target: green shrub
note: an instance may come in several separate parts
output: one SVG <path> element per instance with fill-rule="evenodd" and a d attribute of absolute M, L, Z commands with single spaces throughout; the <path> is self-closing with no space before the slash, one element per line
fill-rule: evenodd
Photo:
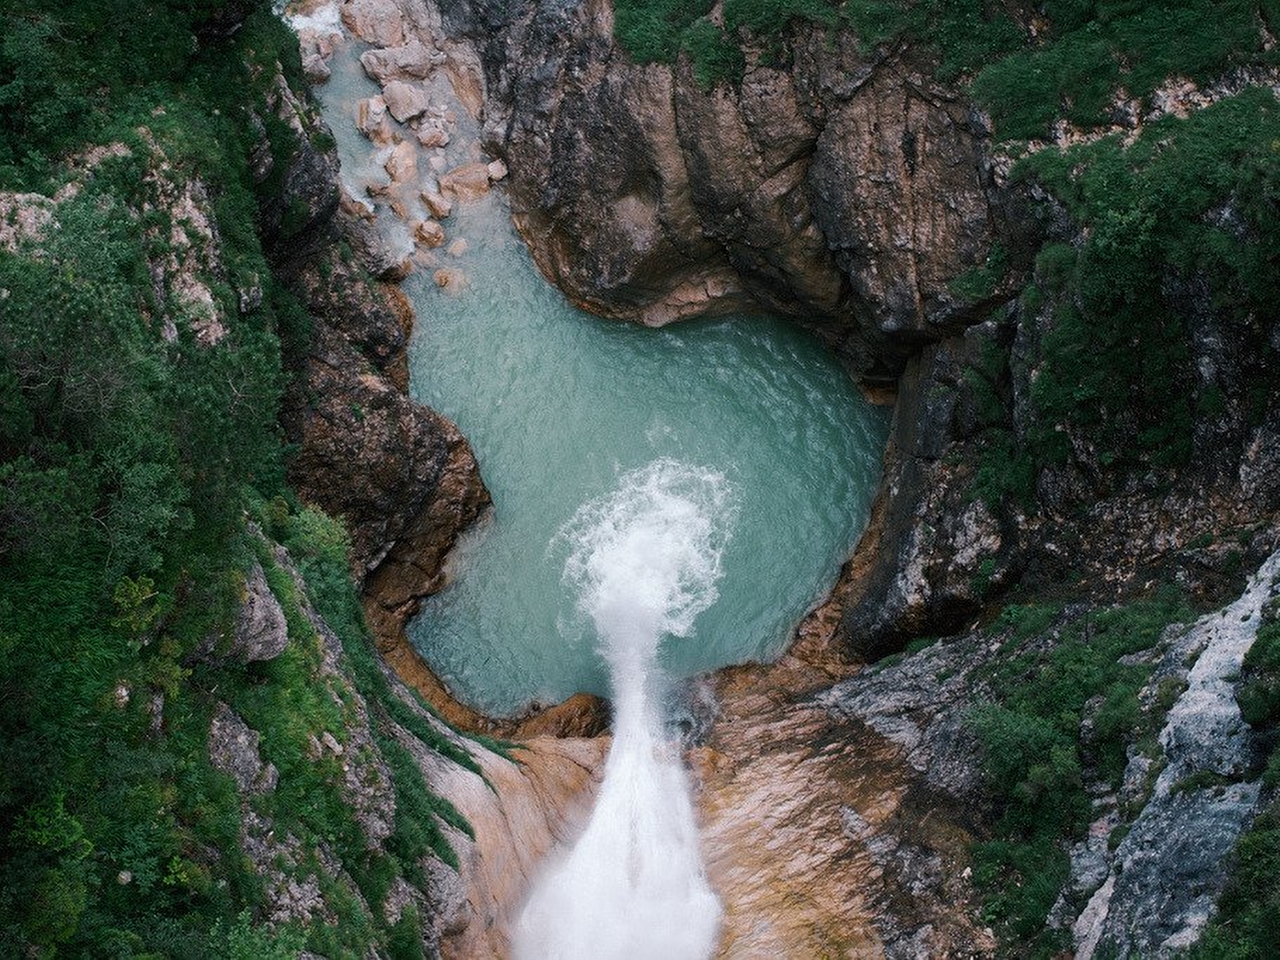
<path fill-rule="evenodd" d="M 698 83 L 705 89 L 710 89 L 721 81 L 736 81 L 741 78 L 744 67 L 744 59 L 741 51 L 723 30 L 705 19 L 699 19 L 689 26 L 682 35 L 681 47 L 688 54 Z"/>
<path fill-rule="evenodd" d="M 732 34 L 743 28 L 756 36 L 765 37 L 784 32 L 795 21 L 806 21 L 825 26 L 834 26 L 840 22 L 840 4 L 829 0 L 725 0 L 723 7 L 725 27 Z"/>
<path fill-rule="evenodd" d="M 221 919 L 214 925 L 209 945 L 209 954 L 223 960 L 294 960 L 305 945 L 304 938 L 296 931 L 287 928 L 273 935 L 254 925 L 249 911 L 242 911 L 231 924 Z"/>
<path fill-rule="evenodd" d="M 982 266 L 972 268 L 954 279 L 949 285 L 951 292 L 960 299 L 975 302 L 991 297 L 999 283 L 1004 279 L 1008 272 L 1009 264 L 1008 252 L 1003 245 L 995 243 Z"/>
<path fill-rule="evenodd" d="M 1240 683 L 1235 693 L 1244 721 L 1255 727 L 1273 727 L 1280 723 L 1280 624 L 1274 606 L 1267 606 L 1254 642 L 1245 656 L 1242 666 Z"/>
<path fill-rule="evenodd" d="M 619 0 L 615 5 L 615 31 L 618 41 L 635 60 L 640 63 L 673 62 L 681 49 L 683 35 L 691 25 L 710 10 L 711 4 L 708 0 L 690 3 L 683 0 Z"/>
<path fill-rule="evenodd" d="M 418 912 L 414 904 L 409 904 L 404 909 L 399 919 L 391 929 L 388 945 L 388 950 L 391 960 L 423 960 L 424 954 L 422 948 Z"/>
<path fill-rule="evenodd" d="M 983 501 L 993 512 L 1009 501 L 1027 508 L 1034 503 L 1036 468 L 1031 452 L 1022 445 L 1010 429 L 994 428 L 984 432 L 979 449 L 978 461 L 971 490 L 973 496 Z"/>

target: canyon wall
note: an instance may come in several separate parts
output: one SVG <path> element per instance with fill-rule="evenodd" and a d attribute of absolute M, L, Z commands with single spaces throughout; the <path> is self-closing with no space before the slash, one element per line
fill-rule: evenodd
<path fill-rule="evenodd" d="M 1082 130 L 1060 122 L 1045 141 L 1005 142 L 962 81 L 940 81 L 937 50 L 908 38 L 875 47 L 852 33 L 796 21 L 777 47 L 739 35 L 746 66 L 740 80 L 704 85 L 685 54 L 670 63 L 636 63 L 614 37 L 615 12 L 606 0 L 512 3 L 442 2 L 442 29 L 473 44 L 483 69 L 486 147 L 506 160 L 513 216 L 542 272 L 575 302 L 605 317 L 659 324 L 706 313 L 766 311 L 793 318 L 829 344 L 864 386 L 897 396 L 893 429 L 872 524 L 835 590 L 837 646 L 859 656 L 879 656 L 913 636 L 956 628 L 1016 582 L 1033 587 L 1073 574 L 1107 584 L 1117 598 L 1148 583 L 1152 568 L 1172 566 L 1193 591 L 1208 596 L 1227 586 L 1225 532 L 1248 529 L 1280 507 L 1274 443 L 1280 412 L 1255 400 L 1272 371 L 1275 325 L 1257 311 L 1237 320 L 1210 290 L 1209 274 L 1178 275 L 1173 266 L 1130 296 L 1158 299 L 1188 344 L 1168 391 L 1189 399 L 1188 451 L 1179 467 L 1117 470 L 1110 464 L 1125 457 L 1084 426 L 1053 422 L 1037 378 L 1074 349 L 1059 317 L 1082 306 L 1078 288 L 1051 295 L 1036 256 L 1053 246 L 1085 251 L 1095 228 L 1035 174 L 1010 176 L 1018 158 L 1122 136 L 1131 144 L 1147 130 L 1276 82 L 1272 71 L 1240 69 L 1204 86 L 1173 79 L 1144 102 L 1118 94 L 1110 125 Z M 1135 330 L 1131 369 L 1150 367 L 1142 351 L 1162 351 L 1164 342 Z M 1053 455 L 1024 452 L 1053 429 L 1060 434 Z M 1245 551 L 1257 563 L 1269 550 L 1264 538 Z M 1105 414 L 1123 425 L 1132 419 L 1120 405 Z M 1137 446 L 1143 430 L 1132 425 L 1122 446 Z M 1233 223 L 1230 200 L 1214 216 Z"/>

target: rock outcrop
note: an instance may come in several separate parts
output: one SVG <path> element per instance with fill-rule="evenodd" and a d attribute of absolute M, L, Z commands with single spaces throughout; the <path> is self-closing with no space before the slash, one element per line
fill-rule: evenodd
<path fill-rule="evenodd" d="M 690 752 L 709 874 L 725 901 L 723 956 L 810 957 L 824 952 L 901 957 L 996 955 L 997 941 L 984 920 L 973 874 L 972 844 L 989 838 L 1000 811 L 993 806 L 985 749 L 971 720 L 973 708 L 993 701 L 992 666 L 1022 657 L 1047 657 L 1100 608 L 1077 603 L 1030 631 L 996 626 L 948 637 L 897 661 L 869 668 L 817 667 L 791 655 L 772 666 L 722 670 L 704 695 L 711 718 Z M 1156 742 L 1130 741 L 1120 790 L 1091 767 L 1087 749 L 1082 753 L 1093 822 L 1070 850 L 1070 875 L 1047 921 L 1081 955 L 1164 956 L 1193 944 L 1211 915 L 1226 875 L 1228 855 L 1258 809 L 1261 749 L 1266 739 L 1243 722 L 1235 699 L 1242 657 L 1257 634 L 1263 608 L 1280 590 L 1280 554 L 1271 555 L 1237 600 L 1187 626 L 1171 625 L 1148 650 L 1128 655 L 1115 668 L 1140 662 L 1153 667 L 1136 700 L 1159 734 Z M 1087 741 L 1101 697 L 1085 706 L 1081 740 Z"/>
<path fill-rule="evenodd" d="M 282 84 L 272 108 L 296 130 L 298 147 L 283 174 L 277 208 L 292 211 L 287 238 L 280 222 L 269 217 L 266 228 L 277 252 L 277 270 L 299 297 L 316 324 L 299 356 L 292 358 L 298 372 L 286 395 L 281 418 L 288 439 L 299 446 L 289 476 L 303 498 L 346 520 L 351 534 L 353 563 L 370 600 L 371 625 L 380 637 L 398 637 L 421 599 L 443 586 L 443 558 L 458 536 L 490 502 L 468 442 L 450 421 L 407 397 L 406 348 L 414 317 L 407 300 L 394 286 L 369 282 L 365 276 L 396 276 L 397 263 L 371 227 L 340 206 L 335 152 L 317 148 L 323 128 L 318 117 Z M 343 10 L 370 29 L 386 20 L 358 5 Z M 273 173 L 266 147 L 257 173 L 262 179 Z M 342 240 L 354 254 L 343 255 Z"/>
<path fill-rule="evenodd" d="M 533 880 L 553 850 L 574 840 L 589 816 L 610 741 L 606 736 L 589 739 L 538 737 L 524 741 L 512 758 L 485 751 L 475 754 L 482 771 L 476 774 L 455 765 L 436 764 L 432 779 L 465 816 L 475 832 L 474 840 L 454 830 L 449 837 L 460 858 L 463 884 L 458 907 L 442 924 L 441 955 L 448 960 L 499 960 L 510 956 L 509 935 Z"/>
<path fill-rule="evenodd" d="M 1016 234 L 1005 222 L 1008 202 L 995 186 L 982 120 L 958 93 L 933 81 L 930 59 L 903 48 L 867 53 L 851 35 L 799 27 L 789 67 L 768 66 L 762 51 L 747 49 L 748 65 L 741 84 L 704 89 L 687 66 L 635 65 L 614 42 L 612 9 L 605 0 L 575 0 L 497 8 L 475 4 L 450 5 L 445 20 L 454 31 L 475 39 L 487 78 L 486 135 L 510 166 L 513 214 L 543 272 L 577 302 L 600 314 L 658 324 L 708 312 L 768 309 L 794 318 L 820 333 L 865 378 L 891 380 L 919 345 L 956 333 L 975 316 L 974 304 L 950 292 L 951 281 L 986 262 L 996 242 Z"/>
<path fill-rule="evenodd" d="M 267 583 L 261 565 L 255 563 L 248 574 L 242 603 L 236 618 L 231 644 L 231 656 L 243 662 L 263 661 L 273 659 L 283 651 L 288 642 L 287 623 L 283 610 Z"/>
<path fill-rule="evenodd" d="M 1241 586 L 1236 571 L 1261 562 L 1269 550 L 1269 529 L 1280 511 L 1280 447 L 1270 443 L 1278 413 L 1247 413 L 1250 383 L 1265 382 L 1259 354 L 1249 346 L 1258 332 L 1242 325 L 1231 329 L 1209 311 L 1197 319 L 1194 300 L 1178 296 L 1169 305 L 1213 332 L 1192 340 L 1191 369 L 1215 371 L 1210 393 L 1224 399 L 1222 413 L 1195 426 L 1192 461 L 1180 471 L 1131 476 L 1117 481 L 1106 476 L 1088 435 L 1070 435 L 1071 457 L 1036 470 L 1016 460 L 1013 439 L 1034 424 L 1033 402 L 1039 341 L 1052 326 L 1052 304 L 1030 314 L 1016 302 L 960 336 L 927 346 L 907 364 L 900 381 L 883 476 L 868 528 L 832 595 L 842 614 L 836 642 L 858 656 L 874 658 L 898 648 L 910 637 L 952 631 L 966 624 L 1011 583 L 1030 590 L 1068 582 L 1085 584 L 1094 596 L 1124 597 L 1158 579 L 1172 579 L 1202 601 L 1218 601 Z"/>
<path fill-rule="evenodd" d="M 1265 605 L 1280 594 L 1280 557 L 1277 553 L 1259 569 L 1238 601 L 1199 620 L 1172 651 L 1177 659 L 1195 661 L 1185 677 L 1187 688 L 1169 710 L 1160 738 L 1163 765 L 1144 805 L 1114 850 L 1095 854 L 1105 865 L 1101 875 L 1089 856 L 1088 844 L 1073 857 L 1073 874 L 1092 879 L 1095 890 L 1075 922 L 1073 931 L 1081 960 L 1097 955 L 1127 957 L 1166 956 L 1191 947 L 1201 936 L 1225 884 L 1228 859 L 1238 837 L 1252 820 L 1263 788 L 1256 774 L 1263 753 L 1259 735 L 1244 722 L 1235 695 L 1243 659 L 1257 635 Z M 1125 777 L 1126 784 L 1141 782 L 1151 765 L 1134 756 Z M 1161 679 L 1180 668 L 1176 661 L 1162 666 Z"/>
<path fill-rule="evenodd" d="M 956 707 L 969 683 L 969 670 L 962 670 L 944 684 L 927 682 L 922 671 L 881 684 L 864 674 L 831 691 L 832 676 L 789 657 L 775 666 L 734 668 L 716 675 L 710 694 L 717 715 L 691 753 L 708 875 L 722 898 L 725 914 L 719 957 L 805 958 L 825 955 L 909 957 L 987 955 L 994 949 L 993 936 L 981 921 L 965 870 L 979 821 L 970 805 L 978 785 L 978 759 L 973 738 L 964 736 L 955 717 L 923 736 L 916 725 Z"/>

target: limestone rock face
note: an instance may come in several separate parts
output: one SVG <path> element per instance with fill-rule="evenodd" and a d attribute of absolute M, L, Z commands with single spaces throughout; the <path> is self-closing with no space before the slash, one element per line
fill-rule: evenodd
<path fill-rule="evenodd" d="M 689 751 L 708 875 L 726 911 L 718 957 L 773 957 L 797 960 L 826 955 L 887 957 L 986 956 L 994 952 L 993 936 L 974 921 L 974 897 L 964 873 L 975 824 L 970 819 L 971 786 L 979 780 L 980 762 L 972 738 L 946 732 L 959 723 L 953 711 L 969 686 L 970 657 L 947 684 L 933 682 L 933 664 L 877 688 L 859 676 L 830 690 L 831 677 L 788 658 L 776 666 L 735 668 L 719 673 L 714 682 L 715 716 L 705 737 Z M 953 771 L 930 786 L 923 770 Z"/>
<path fill-rule="evenodd" d="M 969 335 L 930 345 L 908 364 L 901 381 L 885 458 L 885 470 L 866 532 L 850 565 L 842 573 L 835 595 L 844 613 L 838 630 L 854 654 L 872 659 L 896 648 L 909 637 L 928 633 L 979 609 L 988 592 L 998 588 L 1019 571 L 1019 533 L 1028 523 L 1014 503 L 994 509 L 974 493 L 974 466 L 955 454 L 980 431 L 974 393 L 975 368 L 984 345 L 1000 334 L 992 324 L 972 328 Z"/>
<path fill-rule="evenodd" d="M 1234 695 L 1243 658 L 1257 636 L 1265 605 L 1279 593 L 1280 554 L 1275 554 L 1262 567 L 1236 602 L 1199 620 L 1188 633 L 1180 653 L 1195 660 L 1186 678 L 1188 686 L 1170 710 L 1160 736 L 1164 763 L 1145 806 L 1110 858 L 1110 869 L 1094 879 L 1096 890 L 1074 927 L 1081 959 L 1090 960 L 1101 946 L 1119 945 L 1118 956 L 1167 955 L 1195 944 L 1211 915 L 1225 880 L 1225 865 L 1238 837 L 1251 821 L 1262 790 L 1257 778 L 1258 736 L 1244 721 Z M 1213 774 L 1221 782 L 1191 786 L 1188 777 Z M 1139 779 L 1134 757 L 1125 781 Z"/>
<path fill-rule="evenodd" d="M 542 22 L 542 12 L 512 34 L 509 72 L 498 80 L 510 86 L 497 95 L 519 105 L 511 114 L 505 135 L 513 216 L 542 271 L 575 301 L 594 312 L 655 325 L 717 309 L 748 308 L 752 302 L 719 245 L 704 235 L 681 145 L 674 97 L 676 82 L 668 68 L 606 61 L 612 46 L 607 22 L 586 19 L 584 6 L 570 22 Z M 548 65 L 536 71 L 521 69 L 526 57 Z"/>
<path fill-rule="evenodd" d="M 470 822 L 475 832 L 474 840 L 451 828 L 445 828 L 461 862 L 462 891 L 455 914 L 442 923 L 441 956 L 448 960 L 500 960 L 510 956 L 509 936 L 533 880 L 539 875 L 547 857 L 559 846 L 571 842 L 586 823 L 602 774 L 610 738 L 558 739 L 543 737 L 522 742 L 518 763 L 484 750 L 476 753 L 484 776 L 437 762 L 428 768 L 430 780 Z"/>
<path fill-rule="evenodd" d="M 991 699 L 990 665 L 1026 656 L 1043 657 L 1099 608 L 1083 602 L 1063 609 L 1054 621 L 1026 636 L 997 624 L 952 635 L 895 662 L 869 668 L 820 666 L 790 654 L 772 666 L 725 669 L 710 684 L 707 731 L 690 751 L 708 873 L 726 908 L 721 956 L 812 957 L 836 942 L 842 955 L 902 957 L 998 956 L 992 931 L 982 928 L 980 904 L 972 883 L 972 842 L 987 838 L 998 817 L 985 771 L 985 752 L 968 719 L 974 705 Z M 1085 751 L 1082 774 L 1092 801 L 1094 823 L 1070 848 L 1071 874 L 1048 918 L 1048 926 L 1074 938 L 1077 958 L 1174 956 L 1197 940 L 1222 889 L 1230 851 L 1258 808 L 1263 740 L 1243 722 L 1235 699 L 1242 659 L 1280 590 L 1280 554 L 1271 555 L 1236 600 L 1188 625 L 1171 624 L 1149 650 L 1122 659 L 1152 665 L 1153 672 L 1137 697 L 1143 711 L 1160 711 L 1158 746 L 1129 744 L 1128 763 L 1119 791 Z M 1164 695 L 1169 689 L 1184 690 L 1170 706 Z M 1080 736 L 1093 721 L 1086 707 Z"/>
<path fill-rule="evenodd" d="M 263 129 L 262 141 L 253 152 L 255 178 L 260 184 L 272 176 L 276 164 L 284 163 L 285 167 L 280 178 L 281 188 L 275 196 L 261 202 L 262 231 L 273 256 L 286 257 L 297 238 L 322 233 L 335 213 L 339 202 L 337 153 L 319 149 L 317 135 L 324 127 L 315 106 L 292 91 L 282 76 L 278 74 L 268 106 L 293 129 L 296 149 L 285 159 L 274 157 Z"/>
<path fill-rule="evenodd" d="M 230 655 L 244 662 L 261 661 L 273 659 L 283 652 L 288 642 L 288 626 L 283 610 L 266 581 L 261 565 L 256 562 L 249 573 L 245 587 L 245 595 L 237 615 Z"/>
<path fill-rule="evenodd" d="M 304 355 L 293 359 L 298 372 L 284 401 L 281 418 L 287 436 L 300 447 L 290 475 L 302 497 L 347 520 L 353 541 L 353 559 L 367 591 L 375 579 L 386 607 L 406 617 L 419 599 L 440 587 L 443 557 L 460 532 L 489 501 L 469 446 L 452 422 L 408 399 L 405 348 L 414 317 L 405 297 L 393 288 L 366 282 L 361 268 L 376 276 L 397 277 L 404 257 L 388 249 L 374 227 L 354 212 L 353 202 L 340 211 L 336 153 L 316 150 L 322 124 L 315 112 L 280 80 L 272 106 L 295 127 L 300 145 L 286 172 L 280 199 L 268 209 L 267 233 L 278 274 L 295 290 L 316 323 Z M 403 44 L 404 27 L 399 5 L 381 0 L 355 0 L 342 6 L 343 21 L 353 32 L 374 42 Z M 307 213 L 286 238 L 270 211 L 297 208 L 301 202 Z M 427 102 L 423 88 L 393 81 L 388 89 L 412 102 Z M 412 177 L 412 150 L 394 155 L 388 166 L 400 177 Z M 364 102 L 363 117 L 374 126 L 378 112 L 392 109 L 377 97 Z M 273 162 L 264 133 L 263 160 L 255 172 L 264 181 Z M 348 262 L 338 254 L 339 240 L 347 240 L 359 261 Z"/>
<path fill-rule="evenodd" d="M 440 587 L 443 557 L 462 528 L 472 521 L 489 501 L 469 446 L 453 423 L 408 399 L 387 377 L 368 373 L 347 375 L 364 365 L 362 354 L 340 334 L 326 330 L 317 335 L 304 371 L 314 400 L 295 392 L 289 397 L 282 421 L 302 447 L 290 470 L 303 497 L 346 519 L 352 532 L 354 557 L 371 591 L 389 611 L 398 611 Z"/>
<path fill-rule="evenodd" d="M 635 64 L 613 43 L 611 10 L 605 0 L 571 0 L 548 4 L 451 5 L 446 18 L 480 45 L 488 82 L 488 130 L 510 168 L 513 214 L 543 272 L 576 301 L 601 314 L 659 324 L 700 313 L 761 308 L 795 317 L 841 349 L 852 368 L 866 376 L 892 378 L 920 344 L 954 335 L 975 318 L 974 305 L 952 298 L 948 284 L 966 271 L 982 265 L 1006 230 L 1003 201 L 990 181 L 985 132 L 958 94 L 932 81 L 932 62 L 911 50 L 865 54 L 853 39 L 799 26 L 792 65 L 782 70 L 768 65 L 759 51 L 749 50 L 743 83 L 703 89 L 687 68 Z"/>
<path fill-rule="evenodd" d="M 953 93 L 930 81 L 928 72 L 892 61 L 877 65 L 849 99 L 829 107 L 826 123 L 816 142 L 809 178 L 814 214 L 837 265 L 848 279 L 861 307 L 861 328 L 876 353 L 906 357 L 916 345 L 962 327 L 965 313 L 947 285 L 966 270 L 984 262 L 993 241 L 991 204 L 983 187 L 984 146 L 968 122 L 969 107 Z"/>
<path fill-rule="evenodd" d="M 442 825 L 461 863 L 456 871 L 430 853 L 417 862 L 423 882 L 396 881 L 382 902 L 390 923 L 412 905 L 421 921 L 421 946 L 427 955 L 464 958 L 505 957 L 508 953 L 506 933 L 543 858 L 558 844 L 571 839 L 583 823 L 599 780 L 608 740 L 538 738 L 529 742 L 518 763 L 461 737 L 434 717 L 384 665 L 385 694 L 428 726 L 474 769 L 463 766 L 429 748 L 419 736 L 382 714 L 379 737 L 371 726 L 376 709 L 352 682 L 343 642 L 311 604 L 305 583 L 285 548 L 272 544 L 275 568 L 292 580 L 300 612 L 319 638 L 318 677 L 343 708 L 339 726 L 311 735 L 312 758 L 339 767 L 341 799 L 354 817 L 368 850 L 386 855 L 396 818 L 398 797 L 382 738 L 390 737 L 409 754 L 434 792 L 449 799 L 474 828 L 474 836 Z M 265 915 L 272 923 L 307 922 L 333 916 L 331 889 L 359 890 L 324 838 L 300 838 L 283 828 L 257 799 L 275 792 L 281 781 L 279 770 L 260 756 L 261 734 L 223 702 L 215 703 L 207 741 L 212 766 L 233 779 L 240 797 L 239 846 L 263 885 Z"/>
<path fill-rule="evenodd" d="M 599 697 L 584 693 L 578 693 L 557 704 L 535 713 L 517 725 L 514 732 L 519 739 L 532 739 L 545 736 L 590 738 L 599 736 L 609 730 L 610 710 L 608 704 Z"/>

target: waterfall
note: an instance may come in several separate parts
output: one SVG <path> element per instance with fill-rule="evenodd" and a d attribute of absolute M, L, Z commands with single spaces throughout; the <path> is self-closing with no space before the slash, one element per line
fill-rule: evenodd
<path fill-rule="evenodd" d="M 521 960 L 705 960 L 714 949 L 722 909 L 705 876 L 690 796 L 678 745 L 665 740 L 660 707 L 663 677 L 656 661 L 662 637 L 688 637 L 696 617 L 716 600 L 722 554 L 735 514 L 731 486 L 722 474 L 663 459 L 623 477 L 617 492 L 583 506 L 556 538 L 570 550 L 563 579 L 576 592 L 578 616 L 594 627 L 610 669 L 614 700 L 614 737 L 597 803 L 581 838 L 550 864 L 524 908 L 514 934 L 515 956 Z"/>

